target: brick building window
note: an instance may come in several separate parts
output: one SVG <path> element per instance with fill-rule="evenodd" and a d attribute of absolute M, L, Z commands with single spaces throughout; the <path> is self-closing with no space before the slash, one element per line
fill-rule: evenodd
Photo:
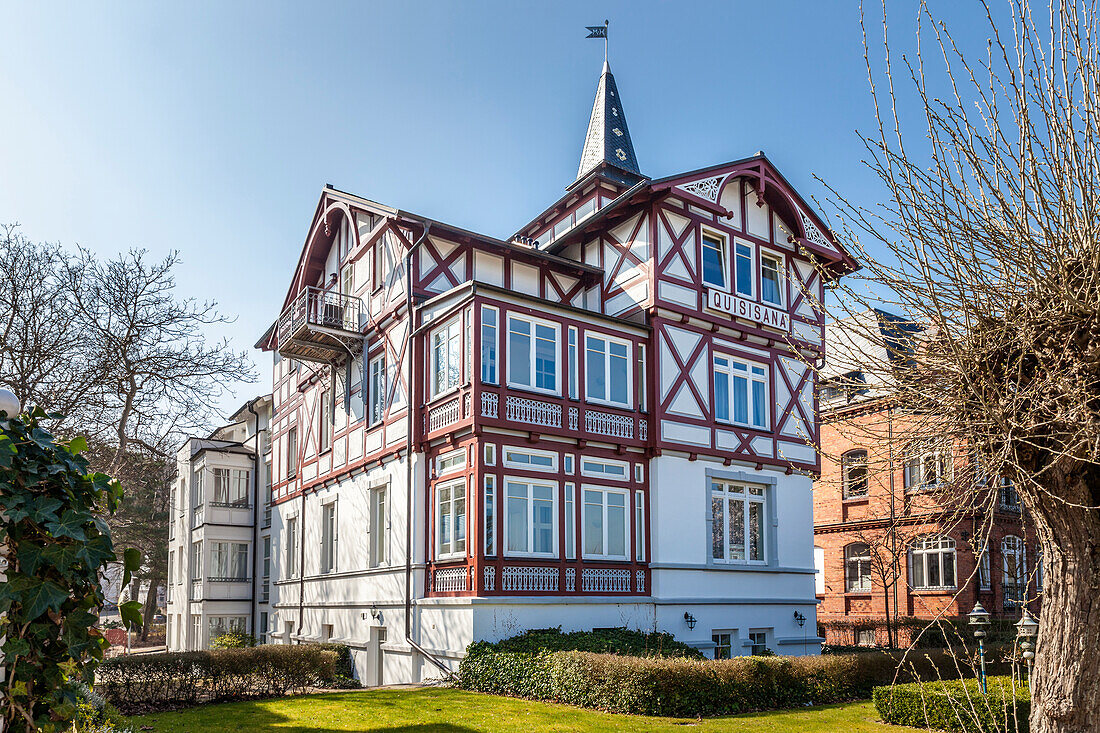
<path fill-rule="evenodd" d="M 866 450 L 855 450 L 845 453 L 842 457 L 843 498 L 862 498 L 868 496 L 868 456 Z"/>
<path fill-rule="evenodd" d="M 910 586 L 917 590 L 940 589 L 948 589 L 956 587 L 956 560 L 955 541 L 947 537 L 928 537 L 916 540 L 910 552 Z"/>
<path fill-rule="evenodd" d="M 1019 537 L 1010 535 L 1003 538 L 1001 546 L 1002 554 L 1004 606 L 1009 607 L 1015 607 L 1023 604 L 1026 600 L 1026 584 L 1027 578 L 1025 548 L 1023 540 Z"/>
<path fill-rule="evenodd" d="M 907 491 L 918 491 L 936 489 L 946 484 L 951 478 L 951 472 L 950 453 L 944 449 L 925 444 L 914 447 L 906 461 L 904 469 L 904 486 Z"/>
<path fill-rule="evenodd" d="M 865 543 L 854 543 L 845 547 L 844 551 L 845 559 L 845 587 L 847 592 L 871 592 L 871 548 Z"/>

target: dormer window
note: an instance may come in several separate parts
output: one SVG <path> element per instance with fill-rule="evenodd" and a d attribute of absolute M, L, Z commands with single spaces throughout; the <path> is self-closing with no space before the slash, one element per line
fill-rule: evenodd
<path fill-rule="evenodd" d="M 727 244 L 724 238 L 704 231 L 702 238 L 702 251 L 703 255 L 702 270 L 702 279 L 704 284 L 722 290 L 728 290 L 727 275 L 728 269 L 728 259 Z"/>

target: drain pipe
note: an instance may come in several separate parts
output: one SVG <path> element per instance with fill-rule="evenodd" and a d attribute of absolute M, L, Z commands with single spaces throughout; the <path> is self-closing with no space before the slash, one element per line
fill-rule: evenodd
<path fill-rule="evenodd" d="M 252 546 L 253 550 L 250 577 L 251 619 L 250 626 L 252 634 L 255 637 L 258 608 L 256 597 L 256 555 L 259 548 L 259 519 L 260 501 L 259 469 L 260 451 L 259 436 L 260 426 L 258 413 L 254 409 L 254 405 L 263 397 L 255 397 L 246 404 L 246 408 L 253 416 L 255 428 L 252 438 L 254 443 L 253 472 L 254 489 L 252 519 L 253 528 Z"/>
<path fill-rule="evenodd" d="M 405 353 L 406 363 L 407 410 L 406 463 L 406 545 L 404 619 L 404 642 L 447 675 L 452 673 L 443 662 L 419 645 L 412 637 L 412 566 L 413 544 L 413 472 L 412 465 L 414 420 L 413 415 L 413 355 L 412 350 L 414 326 L 413 311 L 413 285 L 412 272 L 413 256 L 417 249 L 427 240 L 432 224 L 428 220 L 420 237 L 410 248 L 405 257 L 406 301 L 406 312 L 408 321 Z"/>

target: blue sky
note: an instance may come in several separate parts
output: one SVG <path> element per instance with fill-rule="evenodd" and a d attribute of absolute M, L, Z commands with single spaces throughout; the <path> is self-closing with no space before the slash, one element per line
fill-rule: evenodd
<path fill-rule="evenodd" d="M 602 42 L 584 39 L 584 26 L 611 20 L 610 57 L 643 173 L 658 177 L 752 154 L 762 148 L 804 196 L 822 195 L 815 173 L 859 203 L 882 200 L 882 190 L 861 162 L 865 151 L 855 131 L 872 125 L 856 2 L 413 2 L 56 4 L 0 2 L 0 222 L 18 222 L 31 239 L 83 245 L 105 255 L 132 247 L 182 252 L 179 293 L 216 301 L 238 321 L 211 334 L 248 349 L 277 315 L 321 188 L 326 184 L 494 236 L 505 237 L 559 196 L 574 177 L 602 59 Z M 270 386 L 268 357 L 253 351 L 262 375 L 259 385 L 242 386 L 228 407 Z"/>

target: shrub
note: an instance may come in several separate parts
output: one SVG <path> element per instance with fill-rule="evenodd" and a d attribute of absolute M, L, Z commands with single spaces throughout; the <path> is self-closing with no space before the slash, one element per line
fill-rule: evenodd
<path fill-rule="evenodd" d="M 309 687 L 329 687 L 335 682 L 337 654 L 318 645 L 266 645 L 250 648 L 124 656 L 107 660 L 97 669 L 97 690 L 126 713 L 189 706 L 200 702 L 278 696 Z"/>
<path fill-rule="evenodd" d="M 582 651 L 647 657 L 651 656 L 704 658 L 697 649 L 675 639 L 671 634 L 663 632 L 645 632 L 623 628 L 604 629 L 563 633 L 560 626 L 554 628 L 530 630 L 519 635 L 493 643 L 479 642 L 494 651 L 529 653 L 563 651 Z"/>
<path fill-rule="evenodd" d="M 964 660 L 956 660 L 943 652 L 911 657 L 899 670 L 898 660 L 884 653 L 796 657 L 742 657 L 726 660 L 678 657 L 635 657 L 577 651 L 522 653 L 495 650 L 494 645 L 481 642 L 470 645 L 459 669 L 456 685 L 475 691 L 562 702 L 611 712 L 683 717 L 726 714 L 869 698 L 875 686 L 921 679 L 958 676 L 969 671 Z"/>
<path fill-rule="evenodd" d="M 336 655 L 333 678 L 327 686 L 337 689 L 359 689 L 362 685 L 355 678 L 350 648 L 343 644 L 327 643 L 322 643 L 318 646 L 323 650 L 332 652 Z"/>
<path fill-rule="evenodd" d="M 883 721 L 893 724 L 971 733 L 1027 733 L 1030 710 L 1029 688 L 1024 684 L 1009 677 L 989 677 L 987 681 L 988 694 L 983 697 L 977 680 L 943 680 L 874 688 L 873 702 Z"/>
<path fill-rule="evenodd" d="M 231 631 L 220 635 L 213 640 L 210 645 L 212 649 L 224 649 L 247 648 L 256 647 L 257 641 L 252 635 L 239 631 Z"/>

